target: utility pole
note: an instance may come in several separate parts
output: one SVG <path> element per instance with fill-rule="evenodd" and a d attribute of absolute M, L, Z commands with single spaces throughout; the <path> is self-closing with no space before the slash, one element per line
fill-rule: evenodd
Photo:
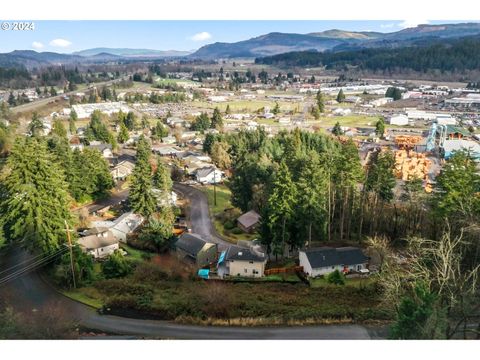
<path fill-rule="evenodd" d="M 73 287 L 76 288 L 76 284 L 74 268 L 73 255 L 73 249 L 71 240 L 69 227 L 67 221 L 65 220 L 66 229 L 68 242 L 69 246 L 70 253 L 70 257 L 71 269 L 72 273 Z"/>
<path fill-rule="evenodd" d="M 216 189 L 216 170 L 214 167 L 214 206 L 218 205 L 217 204 Z"/>

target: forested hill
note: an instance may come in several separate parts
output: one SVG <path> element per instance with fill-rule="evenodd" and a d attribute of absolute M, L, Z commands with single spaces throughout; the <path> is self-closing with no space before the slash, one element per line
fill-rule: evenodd
<path fill-rule="evenodd" d="M 443 72 L 462 72 L 468 70 L 480 70 L 480 37 L 476 36 L 457 40 L 443 40 L 427 46 L 415 46 L 390 49 L 366 49 L 333 53 L 329 52 L 321 53 L 314 51 L 293 52 L 255 59 L 255 63 L 288 67 L 307 67 L 324 66 L 328 69 L 344 69 L 352 65 L 363 70 L 400 72 L 406 70 L 421 72 L 436 70 Z"/>

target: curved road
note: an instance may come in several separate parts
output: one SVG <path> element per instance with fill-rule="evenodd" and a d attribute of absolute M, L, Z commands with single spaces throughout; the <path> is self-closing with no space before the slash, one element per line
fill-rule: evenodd
<path fill-rule="evenodd" d="M 368 339 L 378 336 L 375 330 L 369 332 L 365 327 L 357 325 L 327 325 L 283 327 L 227 327 L 183 325 L 165 321 L 128 318 L 108 315 L 101 315 L 89 307 L 60 295 L 46 282 L 42 279 L 40 271 L 36 271 L 24 275 L 0 287 L 0 297 L 4 298 L 12 305 L 22 310 L 31 311 L 50 305 L 61 306 L 84 327 L 94 330 L 123 335 L 133 335 L 139 337 L 175 339 Z M 222 248 L 228 244 L 213 233 L 205 195 L 199 190 L 183 185 L 175 184 L 174 188 L 190 200 L 192 231 L 216 241 Z M 26 260 L 31 255 L 19 250 L 15 250 L 3 257 L 2 268 L 5 269 Z"/>
<path fill-rule="evenodd" d="M 189 200 L 189 219 L 191 226 L 192 232 L 201 236 L 205 239 L 217 244 L 220 251 L 232 244 L 220 238 L 216 231 L 210 217 L 207 197 L 202 191 L 190 186 L 177 183 L 174 183 L 173 190 Z"/>

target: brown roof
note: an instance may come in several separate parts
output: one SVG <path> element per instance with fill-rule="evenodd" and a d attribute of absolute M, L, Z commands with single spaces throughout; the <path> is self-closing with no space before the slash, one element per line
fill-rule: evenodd
<path fill-rule="evenodd" d="M 251 210 L 246 213 L 242 215 L 237 219 L 238 223 L 239 223 L 246 228 L 248 228 L 258 223 L 260 219 L 260 215 L 255 211 Z"/>

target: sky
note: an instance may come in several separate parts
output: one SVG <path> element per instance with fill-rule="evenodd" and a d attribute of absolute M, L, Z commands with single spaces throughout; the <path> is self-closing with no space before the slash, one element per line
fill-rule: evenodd
<path fill-rule="evenodd" d="M 425 23 L 434 24 L 454 23 L 465 22 L 460 20 L 456 21 L 450 20 L 441 21 L 415 20 L 356 21 L 352 20 L 338 21 L 329 20 L 325 21 L 281 21 L 277 20 L 259 21 L 206 21 L 115 21 L 34 21 L 34 30 L 28 31 L 0 31 L 0 52 L 9 52 L 15 50 L 25 50 L 48 51 L 67 53 L 98 47 L 167 50 L 194 50 L 204 45 L 216 42 L 234 42 L 244 40 L 271 32 L 298 33 L 318 32 L 323 30 L 336 29 L 355 31 L 367 31 L 392 32 Z"/>

